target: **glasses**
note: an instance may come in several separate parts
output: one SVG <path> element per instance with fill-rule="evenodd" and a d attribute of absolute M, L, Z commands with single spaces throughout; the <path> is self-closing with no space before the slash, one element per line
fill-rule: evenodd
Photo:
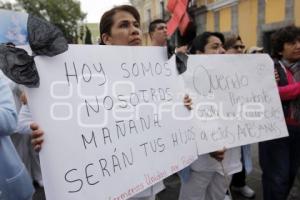
<path fill-rule="evenodd" d="M 234 45 L 233 48 L 237 50 L 238 49 L 245 49 L 245 45 Z"/>

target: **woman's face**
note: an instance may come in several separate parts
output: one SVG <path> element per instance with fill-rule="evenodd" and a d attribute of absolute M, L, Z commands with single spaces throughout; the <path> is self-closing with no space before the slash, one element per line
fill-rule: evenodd
<path fill-rule="evenodd" d="M 231 47 L 225 52 L 228 54 L 242 54 L 244 52 L 245 46 L 242 42 L 243 41 L 237 40 L 235 44 L 233 44 L 235 45 Z"/>
<path fill-rule="evenodd" d="M 141 32 L 140 25 L 133 16 L 133 15 L 128 12 L 124 11 L 118 11 L 113 17 L 113 24 L 111 28 L 111 34 L 105 33 L 102 36 L 102 37 L 104 44 L 109 45 L 117 45 L 134 46 L 138 46 L 142 44 L 141 36 Z"/>
<path fill-rule="evenodd" d="M 288 60 L 290 62 L 298 62 L 300 59 L 300 37 L 295 40 L 291 42 L 286 42 L 284 43 L 282 52 L 279 53 L 281 54 L 283 59 Z"/>
<path fill-rule="evenodd" d="M 224 50 L 222 42 L 218 37 L 214 36 L 210 36 L 208 39 L 207 43 L 204 48 L 204 52 L 198 51 L 197 49 L 196 53 L 199 54 L 224 54 L 225 52 L 225 50 Z"/>

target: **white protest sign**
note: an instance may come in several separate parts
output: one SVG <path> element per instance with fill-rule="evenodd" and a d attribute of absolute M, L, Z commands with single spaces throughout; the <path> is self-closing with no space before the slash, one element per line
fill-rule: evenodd
<path fill-rule="evenodd" d="M 34 119 L 45 132 L 45 140 L 41 154 L 42 169 L 47 199 L 64 200 L 109 200 L 126 199 L 190 164 L 197 158 L 194 127 L 191 120 L 177 120 L 177 116 L 181 118 L 189 115 L 189 111 L 183 106 L 183 96 L 177 95 L 183 92 L 183 81 L 177 73 L 174 59 L 168 63 L 166 49 L 155 47 L 127 47 L 70 45 L 68 51 L 52 58 L 39 56 L 35 60 L 40 77 L 40 87 L 35 89 L 28 89 L 29 103 Z"/>
<path fill-rule="evenodd" d="M 193 116 L 198 120 L 196 135 L 197 145 L 199 154 L 208 153 L 220 149 L 224 147 L 228 148 L 288 136 L 280 99 L 274 76 L 274 70 L 273 63 L 269 56 L 261 54 L 259 55 L 190 55 L 188 61 L 188 70 L 183 74 L 186 86 L 193 101 Z"/>

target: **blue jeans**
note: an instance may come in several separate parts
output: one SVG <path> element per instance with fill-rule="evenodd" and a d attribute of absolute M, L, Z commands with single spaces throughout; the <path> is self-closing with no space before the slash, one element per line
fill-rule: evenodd
<path fill-rule="evenodd" d="M 263 192 L 264 200 L 286 200 L 300 164 L 300 127 L 288 126 L 289 137 L 263 142 L 259 144 L 259 159 L 261 168 L 263 172 L 262 176 Z"/>

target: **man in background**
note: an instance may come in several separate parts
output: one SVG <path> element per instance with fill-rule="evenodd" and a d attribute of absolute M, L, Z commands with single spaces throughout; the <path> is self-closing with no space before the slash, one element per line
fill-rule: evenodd
<path fill-rule="evenodd" d="M 152 46 L 167 46 L 167 37 L 168 39 L 167 32 L 167 26 L 165 21 L 161 19 L 157 19 L 153 21 L 152 21 L 149 26 L 149 35 L 151 39 L 151 42 Z"/>
<path fill-rule="evenodd" d="M 149 26 L 149 34 L 151 41 L 151 46 L 162 46 L 160 47 L 169 46 L 167 47 L 172 49 L 171 50 L 172 54 L 175 53 L 181 52 L 182 53 L 187 53 L 187 45 L 185 45 L 178 47 L 175 48 L 168 45 L 167 25 L 166 22 L 162 19 L 156 19 L 151 22 Z"/>

